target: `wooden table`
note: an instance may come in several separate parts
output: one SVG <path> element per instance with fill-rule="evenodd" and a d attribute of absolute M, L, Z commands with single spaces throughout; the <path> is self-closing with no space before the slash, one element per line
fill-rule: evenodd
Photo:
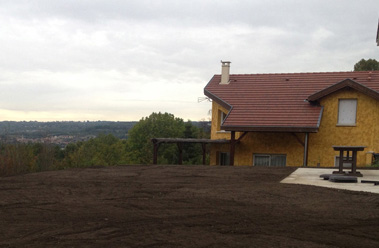
<path fill-rule="evenodd" d="M 365 146 L 331 146 L 333 147 L 335 151 L 339 151 L 340 152 L 339 159 L 339 169 L 338 171 L 334 171 L 333 174 L 346 174 L 343 170 L 343 163 L 346 162 L 351 162 L 352 166 L 351 170 L 352 171 L 347 174 L 354 176 L 362 177 L 361 173 L 356 171 L 356 167 L 357 153 L 359 151 L 363 151 L 365 148 Z M 344 158 L 344 154 L 346 151 L 346 159 Z M 352 156 L 350 158 L 350 152 L 352 152 Z"/>

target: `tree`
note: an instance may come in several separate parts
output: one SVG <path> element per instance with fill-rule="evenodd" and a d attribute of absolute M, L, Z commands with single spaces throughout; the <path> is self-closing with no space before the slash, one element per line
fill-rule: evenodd
<path fill-rule="evenodd" d="M 183 160 L 185 164 L 201 164 L 202 162 L 202 148 L 201 144 L 190 143 L 188 144 L 183 144 Z M 184 138 L 207 138 L 202 128 L 199 128 L 195 126 L 190 121 L 185 122 Z"/>
<path fill-rule="evenodd" d="M 79 142 L 75 144 L 68 145 L 65 150 L 65 157 L 64 161 L 63 166 L 68 167 L 78 167 L 101 166 L 105 166 L 122 164 L 126 163 L 126 145 L 124 141 L 117 138 L 111 134 L 105 135 L 106 134 L 101 134 L 95 138 L 89 140 L 84 142 Z"/>
<path fill-rule="evenodd" d="M 148 164 L 152 162 L 153 149 L 153 145 L 151 141 L 152 138 L 183 138 L 185 128 L 183 120 L 171 114 L 158 112 L 160 113 L 152 113 L 149 117 L 143 118 L 128 132 L 128 140 L 127 142 L 129 162 L 135 164 Z M 158 159 L 161 163 L 174 164 L 178 162 L 177 147 L 175 144 L 167 144 L 160 146 Z"/>
<path fill-rule="evenodd" d="M 370 59 L 366 60 L 364 59 L 362 59 L 354 65 L 354 71 L 368 71 L 379 70 L 379 62 L 374 59 Z"/>

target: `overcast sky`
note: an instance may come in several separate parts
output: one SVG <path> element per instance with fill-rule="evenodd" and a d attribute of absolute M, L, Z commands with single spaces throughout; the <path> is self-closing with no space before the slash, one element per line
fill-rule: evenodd
<path fill-rule="evenodd" d="M 231 73 L 315 72 L 324 71 L 351 71 L 356 62 L 363 58 L 379 59 L 379 48 L 375 43 L 379 14 L 379 0 L 235 0 L 63 0 L 0 0 L 0 120 L 74 121 L 97 120 L 130 121 L 140 119 L 158 111 L 171 113 L 178 117 L 195 121 L 209 118 L 208 111 L 212 105 L 208 102 L 197 103 L 198 97 L 203 97 L 203 89 L 213 75 L 221 72 L 221 60 L 232 60 Z"/>

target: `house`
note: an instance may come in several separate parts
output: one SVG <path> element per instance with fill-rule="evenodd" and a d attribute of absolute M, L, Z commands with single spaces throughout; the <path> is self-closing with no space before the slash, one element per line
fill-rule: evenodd
<path fill-rule="evenodd" d="M 212 100 L 212 118 L 211 139 L 228 139 L 231 143 L 223 144 L 211 144 L 210 155 L 210 165 L 249 165 L 329 167 L 338 165 L 339 160 L 339 153 L 333 150 L 332 146 L 364 146 L 365 150 L 357 153 L 357 166 L 364 166 L 372 163 L 373 153 L 379 153 L 379 71 L 302 73 L 264 74 L 230 74 L 230 62 L 222 61 L 222 75 L 214 75 L 204 89 L 204 94 Z"/>

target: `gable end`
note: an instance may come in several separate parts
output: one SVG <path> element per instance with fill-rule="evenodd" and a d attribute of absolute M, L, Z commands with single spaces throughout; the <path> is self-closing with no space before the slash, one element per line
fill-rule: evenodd
<path fill-rule="evenodd" d="M 351 79 L 346 79 L 344 80 L 324 89 L 313 94 L 309 96 L 307 100 L 311 102 L 317 101 L 318 100 L 326 96 L 331 94 L 344 88 L 351 88 L 356 90 L 360 92 L 377 100 L 379 100 L 379 92 L 378 92 L 367 87 Z"/>

